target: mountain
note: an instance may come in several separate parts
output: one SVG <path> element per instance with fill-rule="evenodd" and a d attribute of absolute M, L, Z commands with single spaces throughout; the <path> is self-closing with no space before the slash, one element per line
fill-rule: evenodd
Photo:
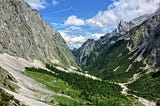
<path fill-rule="evenodd" d="M 159 33 L 160 31 L 159 26 L 159 22 L 160 10 L 158 9 L 155 13 L 148 15 L 141 16 L 129 22 L 120 21 L 119 25 L 118 26 L 114 31 L 103 36 L 99 39 L 95 41 L 93 43 L 88 40 L 78 49 L 74 51 L 73 52 L 73 53 L 77 59 L 78 63 L 82 66 L 83 69 L 88 71 L 93 74 L 105 79 L 115 78 L 114 77 L 110 75 L 114 75 L 117 80 L 121 79 L 120 77 L 124 77 L 122 79 L 123 79 L 131 77 L 134 73 L 138 72 L 140 71 L 132 71 L 132 74 L 128 72 L 128 76 L 124 76 L 123 74 L 127 72 L 133 68 L 139 68 L 144 65 L 144 66 L 149 63 L 144 62 L 144 59 L 146 62 L 146 58 L 153 67 L 158 67 L 160 63 L 159 54 L 159 49 L 160 45 L 159 40 Z M 136 64 L 139 64 L 140 66 L 135 67 Z M 85 54 L 89 54 L 87 56 L 83 55 Z M 147 63 L 145 64 L 142 63 Z"/>
<path fill-rule="evenodd" d="M 135 19 L 130 22 L 120 21 L 119 25 L 114 31 L 103 36 L 97 40 L 90 39 L 82 45 L 82 47 L 78 49 L 74 49 L 73 53 L 77 58 L 76 63 L 72 54 L 59 32 L 47 24 L 39 14 L 37 10 L 30 9 L 29 5 L 22 0 L 0 0 L 0 7 L 0 105 L 5 106 L 144 106 L 153 106 L 160 104 L 160 74 L 159 67 L 160 63 L 159 48 L 160 12 L 158 9 L 154 14 L 142 16 Z M 84 69 L 83 71 L 77 66 L 77 62 Z"/>
<path fill-rule="evenodd" d="M 3 106 L 41 106 L 58 105 L 62 100 L 58 101 L 59 99 L 63 99 L 71 101 L 66 94 L 62 94 L 60 91 L 67 87 L 69 90 L 69 85 L 65 84 L 63 80 L 56 81 L 56 77 L 52 77 L 48 75 L 46 79 L 46 73 L 45 75 L 44 73 L 40 74 L 36 73 L 36 75 L 32 72 L 32 77 L 28 75 L 26 67 L 31 67 L 40 68 L 48 72 L 55 73 L 50 70 L 46 68 L 46 64 L 51 64 L 49 65 L 56 67 L 60 71 L 75 72 L 77 65 L 73 56 L 71 52 L 67 46 L 65 41 L 61 36 L 59 32 L 52 28 L 40 15 L 37 10 L 32 10 L 28 4 L 22 0 L 0 0 L 0 105 Z M 45 81 L 43 78 L 42 79 L 45 83 L 40 82 L 33 78 L 34 74 L 38 78 L 45 77 Z M 56 85 L 55 89 L 53 90 L 46 85 L 46 82 L 50 82 L 48 81 L 52 81 L 49 86 Z M 59 82 L 57 84 L 52 82 Z"/>
<path fill-rule="evenodd" d="M 123 88 L 123 84 L 129 87 L 130 94 L 135 94 L 148 99 L 153 100 L 158 102 L 160 97 L 159 91 L 160 77 L 159 71 L 160 67 L 160 12 L 159 8 L 155 13 L 148 15 L 141 16 L 129 22 L 120 21 L 120 22 L 116 30 L 103 36 L 99 39 L 93 42 L 95 43 L 90 42 L 90 40 L 85 42 L 81 47 L 73 52 L 78 61 L 82 68 L 90 74 L 94 75 L 105 80 L 113 81 L 117 83 L 123 83 L 122 86 Z M 87 56 L 83 54 L 89 54 Z"/>
<path fill-rule="evenodd" d="M 75 48 L 72 52 L 76 58 L 77 62 L 80 66 L 84 68 L 85 67 L 90 64 L 90 62 L 94 60 L 98 55 L 101 51 L 110 45 L 116 42 L 116 40 L 122 36 L 123 35 L 124 35 L 130 30 L 136 26 L 139 25 L 146 20 L 150 16 L 147 14 L 136 18 L 129 22 L 126 22 L 121 20 L 116 29 L 110 33 L 105 34 L 104 36 L 100 37 L 101 38 L 97 40 L 91 39 L 87 40 L 80 48 L 76 49 Z"/>
<path fill-rule="evenodd" d="M 5 106 L 89 106 L 87 105 L 94 106 L 116 106 L 114 105 L 121 106 L 125 105 L 128 106 L 132 106 L 136 105 L 141 106 L 141 103 L 134 98 L 132 99 L 125 96 L 121 93 L 122 88 L 118 85 L 111 82 L 104 81 L 99 78 L 90 75 L 76 70 L 77 66 L 73 56 L 67 47 L 65 42 L 59 33 L 51 27 L 44 21 L 36 10 L 31 10 L 29 6 L 22 0 L 0 0 L 0 7 L 0 105 Z M 93 44 L 94 46 L 94 40 L 87 40 Z M 84 54 L 84 55 L 88 56 L 88 53 Z M 87 46 L 90 46 L 89 42 Z M 94 50 L 94 47 L 91 48 Z"/>
<path fill-rule="evenodd" d="M 22 0 L 1 0 L 0 2 L 1 6 L 0 15 L 0 52 L 2 53 L 6 53 L 10 55 L 19 57 L 32 61 L 36 59 L 41 61 L 45 64 L 46 63 L 53 64 L 67 68 L 71 66 L 75 66 L 76 68 L 76 63 L 74 58 L 68 47 L 67 47 L 66 43 L 62 37 L 59 32 L 58 32 L 50 26 L 49 26 L 47 22 L 43 20 L 37 10 L 34 10 L 30 9 L 29 5 Z"/>

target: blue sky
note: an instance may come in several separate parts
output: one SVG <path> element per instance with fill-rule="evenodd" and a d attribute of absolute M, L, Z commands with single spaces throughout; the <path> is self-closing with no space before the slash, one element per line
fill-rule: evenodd
<path fill-rule="evenodd" d="M 54 28 L 59 31 L 71 49 L 80 47 L 82 43 L 83 43 L 88 39 L 97 39 L 107 33 L 113 31 L 116 27 L 120 20 L 128 21 L 132 20 L 132 19 L 145 14 L 150 14 L 157 10 L 159 6 L 160 0 L 24 0 L 32 7 L 30 8 L 36 9 L 40 12 L 41 16 Z"/>
<path fill-rule="evenodd" d="M 79 17 L 83 19 L 87 19 L 93 17 L 97 12 L 101 10 L 102 11 L 106 10 L 107 6 L 108 5 L 112 2 L 109 0 L 102 0 L 100 1 L 102 2 L 98 2 L 101 0 L 94 0 L 93 1 L 91 4 L 91 0 L 57 0 L 57 4 L 53 6 L 52 0 L 48 0 L 47 2 L 49 3 L 45 9 L 41 9 L 40 12 L 44 18 L 48 20 L 49 22 L 58 23 L 63 23 L 69 16 L 73 15 Z"/>

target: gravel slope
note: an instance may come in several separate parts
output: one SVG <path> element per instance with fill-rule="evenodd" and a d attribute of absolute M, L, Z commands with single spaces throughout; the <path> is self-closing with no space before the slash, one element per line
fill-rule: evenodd
<path fill-rule="evenodd" d="M 30 106 L 48 106 L 48 104 L 40 102 L 42 97 L 45 101 L 46 101 L 44 97 L 48 97 L 47 98 L 53 95 L 54 94 L 53 92 L 46 89 L 44 85 L 41 84 L 27 76 L 23 74 L 23 72 L 25 69 L 25 67 L 32 67 L 32 66 L 44 68 L 45 69 L 44 65 L 40 62 L 35 60 L 33 63 L 29 62 L 24 59 L 16 57 L 14 57 L 4 53 L 0 55 L 0 66 L 4 69 L 8 71 L 14 77 L 15 77 L 18 82 L 17 84 L 20 88 L 18 92 L 12 92 L 8 90 L 6 90 L 7 92 L 11 94 L 17 99 L 21 101 Z"/>

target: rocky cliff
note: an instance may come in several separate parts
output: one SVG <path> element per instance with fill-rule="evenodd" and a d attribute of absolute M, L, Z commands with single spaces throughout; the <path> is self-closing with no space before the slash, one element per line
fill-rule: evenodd
<path fill-rule="evenodd" d="M 0 52 L 10 54 L 10 55 L 24 58 L 30 61 L 32 61 L 35 59 L 42 61 L 43 63 L 47 63 L 59 65 L 65 67 L 71 66 L 76 66 L 76 64 L 73 57 L 64 40 L 61 36 L 59 32 L 58 32 L 50 26 L 44 21 L 40 15 L 37 10 L 31 10 L 28 4 L 26 3 L 22 0 L 0 0 Z"/>
<path fill-rule="evenodd" d="M 139 53 L 138 57 L 141 61 L 143 59 L 147 52 L 149 55 L 149 57 L 154 58 L 155 61 L 154 62 L 152 65 L 155 66 L 159 66 L 160 62 L 159 60 L 160 60 L 159 54 L 160 54 L 160 23 L 160 9 L 158 9 L 155 13 L 150 15 L 148 19 L 148 20 L 145 21 L 141 24 L 135 27 L 131 30 L 124 36 L 128 39 L 129 39 L 129 43 L 128 44 L 129 48 L 131 48 L 131 52 L 135 52 L 135 51 Z"/>
<path fill-rule="evenodd" d="M 92 59 L 93 56 L 94 58 L 94 54 L 91 53 L 97 48 L 95 48 L 96 46 L 96 41 L 93 39 L 88 39 L 79 49 L 75 49 L 72 51 L 74 55 L 75 55 L 77 59 L 77 64 L 78 62 L 80 66 L 85 66 L 83 65 L 89 64 Z"/>

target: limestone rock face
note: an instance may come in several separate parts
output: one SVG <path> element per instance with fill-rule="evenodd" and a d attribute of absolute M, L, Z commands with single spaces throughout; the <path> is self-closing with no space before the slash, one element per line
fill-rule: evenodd
<path fill-rule="evenodd" d="M 121 20 L 119 24 L 117 30 L 119 31 L 117 32 L 126 33 L 124 32 L 129 31 L 132 25 L 127 22 Z"/>
<path fill-rule="evenodd" d="M 35 59 L 42 61 L 44 63 L 56 64 L 65 67 L 67 67 L 71 65 L 76 66 L 73 56 L 66 44 L 64 40 L 61 36 L 59 32 L 58 32 L 50 26 L 44 21 L 40 15 L 37 10 L 32 10 L 27 3 L 26 3 L 22 0 L 0 0 L 0 52 L 4 52 L 14 56 L 21 57 L 26 59 L 30 61 L 32 61 Z"/>
<path fill-rule="evenodd" d="M 88 39 L 82 46 L 81 48 L 73 50 L 73 54 L 76 56 L 77 60 L 77 62 L 78 62 L 80 66 L 85 66 L 83 65 L 89 64 L 90 60 L 92 60 L 93 54 L 91 54 L 95 49 L 96 43 L 94 39 Z"/>
<path fill-rule="evenodd" d="M 130 40 L 130 46 L 132 49 L 132 51 L 136 51 L 140 53 L 140 57 L 143 57 L 143 54 L 149 52 L 150 52 L 150 53 L 155 59 L 155 65 L 156 65 L 160 66 L 160 54 L 159 56 L 160 52 L 160 9 L 158 9 L 155 13 L 150 15 L 146 21 L 145 21 L 141 24 L 137 26 L 131 30 L 126 34 L 126 38 L 127 36 Z"/>
<path fill-rule="evenodd" d="M 145 14 L 145 15 L 140 16 L 132 20 L 131 21 L 130 23 L 135 26 L 139 25 L 148 19 L 150 15 L 149 14 Z"/>

